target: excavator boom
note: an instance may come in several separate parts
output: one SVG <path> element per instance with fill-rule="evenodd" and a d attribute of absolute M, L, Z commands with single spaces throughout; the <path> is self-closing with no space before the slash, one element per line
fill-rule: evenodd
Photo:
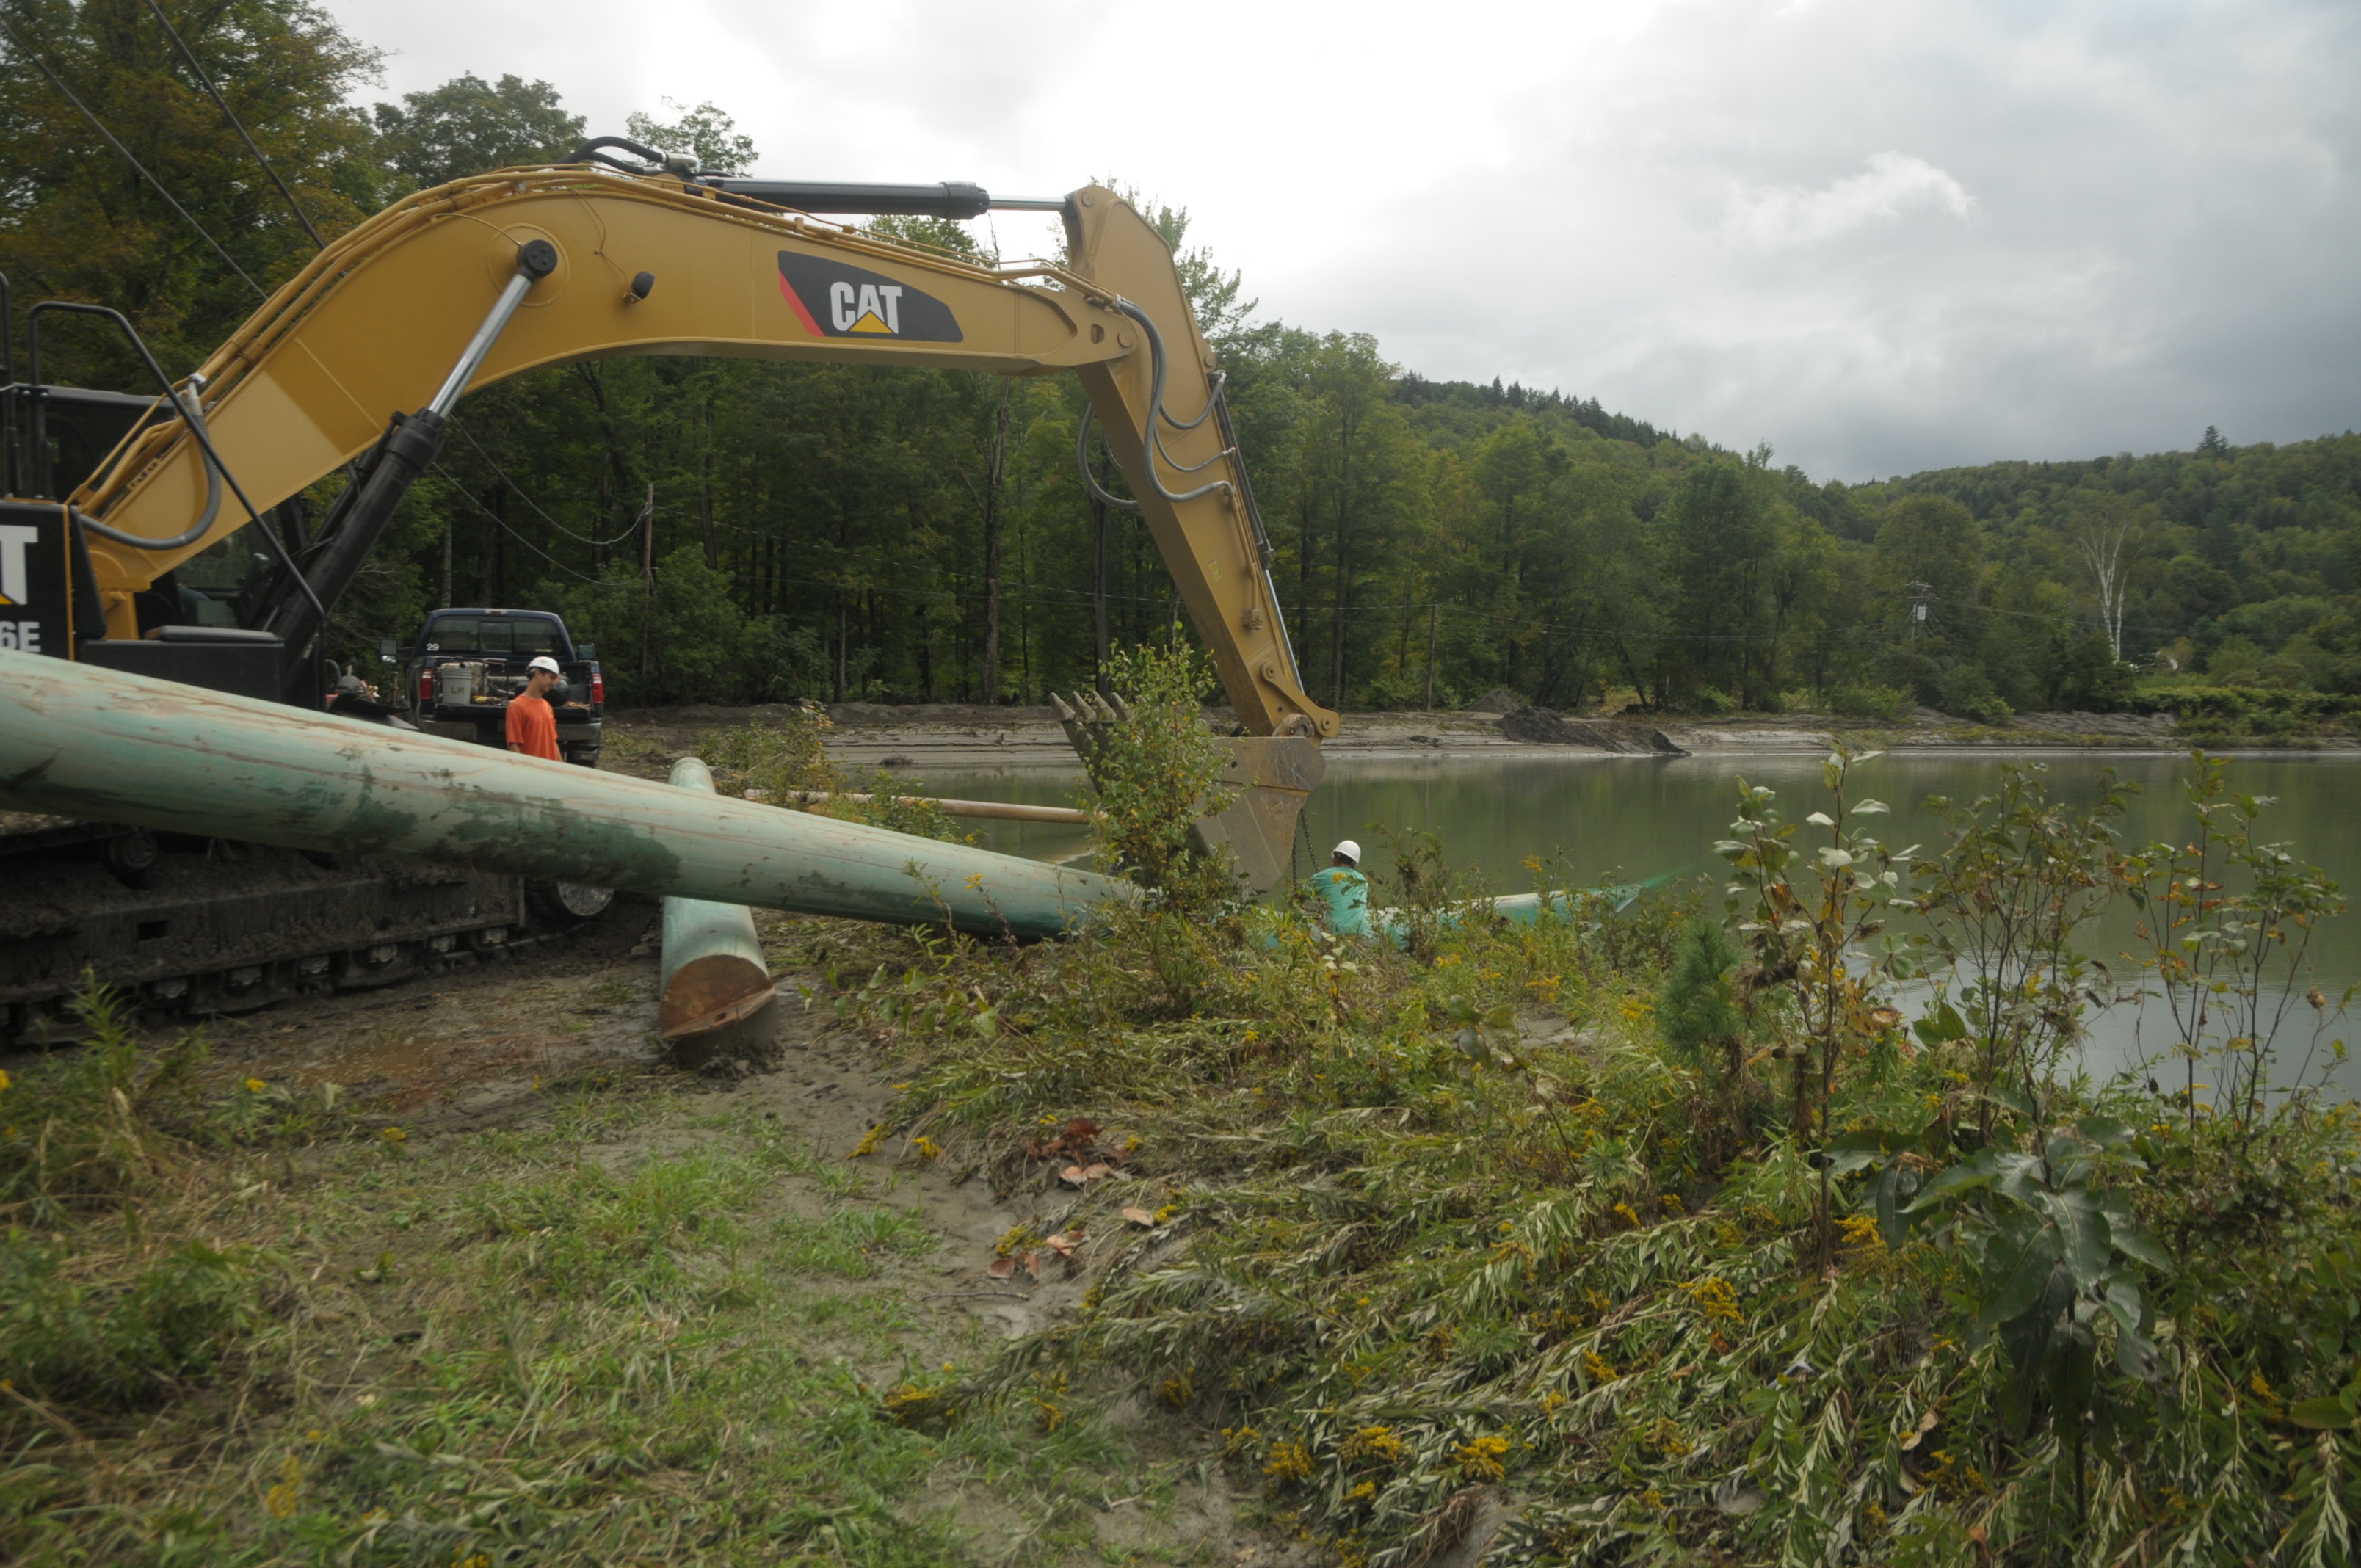
<path fill-rule="evenodd" d="M 3 644 L 174 677 L 175 659 L 251 674 L 276 659 L 282 690 L 316 679 L 316 647 L 334 601 L 360 568 L 412 481 L 435 460 L 450 408 L 468 390 L 541 367 L 621 354 L 675 354 L 964 368 L 1010 376 L 1075 371 L 1136 501 L 1107 495 L 1084 464 L 1082 480 L 1101 501 L 1138 508 L 1235 707 L 1244 733 L 1228 742 L 1235 806 L 1198 825 L 1204 843 L 1235 850 L 1244 881 L 1259 891 L 1286 874 L 1302 799 L 1322 773 L 1318 747 L 1338 720 L 1305 693 L 1268 570 L 1272 554 L 1234 436 L 1214 356 L 1194 321 L 1168 244 L 1113 190 L 1089 185 L 1055 203 L 994 203 L 977 187 L 797 185 L 700 174 L 630 142 L 601 137 L 566 161 L 466 179 L 408 197 L 332 242 L 182 383 L 147 362 L 164 394 L 61 507 L 0 501 L 0 545 L 36 564 L 28 580 L 65 582 L 59 624 L 0 621 Z M 246 629 L 166 629 L 185 652 L 143 645 L 141 596 L 157 579 L 343 466 L 354 477 L 300 562 L 269 528 L 257 529 L 285 566 Z M 1068 240 L 1065 261 L 989 268 L 784 205 L 790 201 L 830 210 L 962 214 L 992 205 L 1057 206 Z M 102 307 L 52 302 L 34 308 L 108 315 Z M 603 151 L 615 147 L 651 160 L 634 168 Z"/>
<path fill-rule="evenodd" d="M 1268 550 L 1221 399 L 1214 356 L 1197 328 L 1164 239 L 1112 190 L 1086 186 L 1061 203 L 1071 258 L 1064 264 L 984 268 L 757 199 L 840 189 L 849 203 L 884 200 L 869 188 L 800 186 L 626 171 L 606 160 L 505 170 L 417 193 L 337 238 L 213 355 L 181 394 L 197 399 L 213 452 L 239 498 L 201 532 L 211 485 L 204 443 L 187 419 L 165 415 L 135 431 L 70 503 L 99 526 L 84 540 L 107 637 L 138 637 L 133 596 L 157 577 L 324 475 L 379 451 L 390 416 L 539 367 L 616 354 L 679 354 L 959 367 L 1014 376 L 1075 370 L 1248 736 L 1314 740 L 1335 733 L 1337 719 L 1304 692 L 1268 572 Z M 459 387 L 445 385 L 537 241 L 544 264 Z M 1250 760 L 1240 778 L 1250 784 L 1270 769 Z M 954 205 L 972 188 L 939 187 Z"/>

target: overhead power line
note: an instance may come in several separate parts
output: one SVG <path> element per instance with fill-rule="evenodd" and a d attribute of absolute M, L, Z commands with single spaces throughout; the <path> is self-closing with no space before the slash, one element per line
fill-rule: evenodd
<path fill-rule="evenodd" d="M 74 108 L 80 112 L 131 167 L 136 175 L 155 190 L 190 228 L 206 242 L 221 258 L 259 299 L 269 296 L 195 218 L 179 203 L 163 183 L 148 171 L 104 124 L 73 92 L 39 55 L 30 49 L 4 17 L 0 19 L 0 27 L 20 53 L 24 54 Z"/>
<path fill-rule="evenodd" d="M 595 548 L 607 548 L 636 534 L 641 525 L 637 520 L 621 533 L 606 540 L 594 540 L 573 532 L 552 517 L 533 500 L 532 497 L 512 480 L 476 439 L 469 429 L 454 416 L 452 423 L 508 490 L 514 494 L 538 517 L 555 530 L 571 539 Z"/>
<path fill-rule="evenodd" d="M 438 463 L 433 465 L 436 473 L 505 532 L 554 566 L 582 582 L 596 583 L 601 579 L 587 576 L 563 563 L 511 526 L 482 500 L 463 486 Z"/>
<path fill-rule="evenodd" d="M 157 0 L 147 0 L 148 7 L 179 49 L 201 85 L 220 109 L 258 164 L 274 183 L 317 248 L 325 249 L 325 242 L 297 201 L 291 190 L 275 170 L 164 13 Z"/>

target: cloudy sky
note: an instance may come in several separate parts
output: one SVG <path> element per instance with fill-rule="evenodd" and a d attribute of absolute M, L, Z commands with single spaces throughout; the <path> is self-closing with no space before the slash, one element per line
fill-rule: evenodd
<path fill-rule="evenodd" d="M 1026 7 L 884 0 L 578 0 L 557 10 L 508 0 L 328 0 L 351 32 L 390 50 L 383 96 L 434 84 L 464 71 L 550 80 L 597 130 L 620 131 L 627 112 L 710 99 L 738 117 L 773 177 L 978 181 L 998 193 L 1051 194 L 1107 175 L 1191 210 L 1192 237 L 1243 271 L 1267 318 L 1376 334 L 1391 359 L 1435 378 L 1522 379 L 1741 448 L 1763 441 L 1817 477 L 1854 480 L 1955 463 L 2190 447 L 2210 422 L 2234 441 L 2291 440 L 2361 425 L 2361 11 L 2347 0 L 1921 5 L 1905 0 L 1474 0 L 1421 5 L 1222 0 L 1185 6 L 1039 0 Z M 1011 255 L 1047 244 L 1040 219 L 1003 214 L 995 237 Z"/>

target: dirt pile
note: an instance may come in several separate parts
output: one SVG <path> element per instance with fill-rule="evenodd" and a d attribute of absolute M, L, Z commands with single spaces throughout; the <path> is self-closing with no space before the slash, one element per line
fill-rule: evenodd
<path fill-rule="evenodd" d="M 1540 707 L 1522 707 L 1502 715 L 1498 724 L 1506 739 L 1522 743 L 1581 746 L 1624 755 L 1684 755 L 1686 751 L 1659 729 L 1634 722 L 1569 719 Z"/>
<path fill-rule="evenodd" d="M 2147 715 L 2063 711 L 2059 712 L 2025 712 L 2015 715 L 2014 723 L 2018 727 L 2077 735 L 2104 735 L 2135 738 L 2168 737 L 2176 726 L 2176 717 L 2168 713 Z"/>

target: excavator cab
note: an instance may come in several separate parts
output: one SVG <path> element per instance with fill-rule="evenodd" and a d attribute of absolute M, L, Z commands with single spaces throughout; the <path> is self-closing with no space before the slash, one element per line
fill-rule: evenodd
<path fill-rule="evenodd" d="M 237 613 L 241 600 L 262 600 L 287 569 L 269 559 L 246 559 L 226 536 L 179 566 L 156 573 L 125 597 L 132 637 L 113 636 L 84 529 L 69 499 L 97 478 L 143 432 L 181 423 L 179 412 L 163 398 L 46 382 L 40 375 L 39 332 L 43 315 L 60 311 L 88 313 L 92 307 L 45 301 L 29 313 L 28 376 L 16 378 L 13 323 L 5 318 L 6 280 L 0 282 L 0 648 L 44 653 L 236 695 L 317 705 L 333 676 L 307 661 L 290 670 L 280 640 L 246 629 Z M 300 537 L 305 508 L 299 496 L 272 508 L 270 525 Z"/>

